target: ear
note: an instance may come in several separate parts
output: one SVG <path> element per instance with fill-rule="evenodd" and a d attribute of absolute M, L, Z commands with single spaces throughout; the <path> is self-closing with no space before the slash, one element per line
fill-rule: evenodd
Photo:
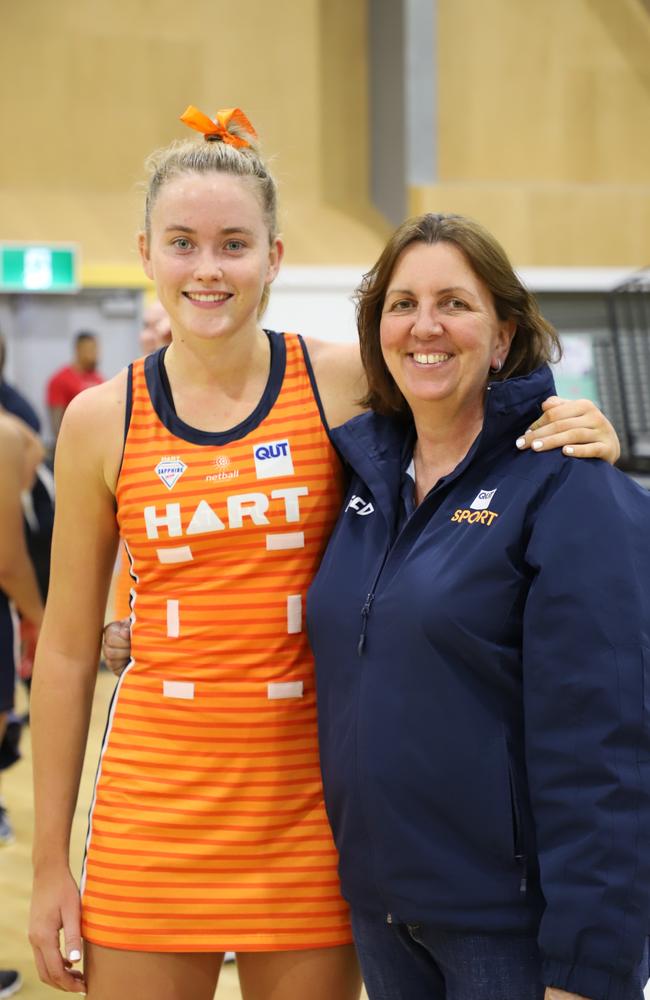
<path fill-rule="evenodd" d="M 280 238 L 276 236 L 271 245 L 269 251 L 269 260 L 265 284 L 270 285 L 275 279 L 279 271 L 284 254 L 284 244 Z"/>
<path fill-rule="evenodd" d="M 153 272 L 149 250 L 148 240 L 145 232 L 141 231 L 138 235 L 138 249 L 143 269 L 147 277 L 151 280 L 153 280 Z"/>
<path fill-rule="evenodd" d="M 517 328 L 516 318 L 512 317 L 500 323 L 499 330 L 494 350 L 495 356 L 499 358 L 502 364 L 504 364 L 510 349 L 511 344 Z"/>

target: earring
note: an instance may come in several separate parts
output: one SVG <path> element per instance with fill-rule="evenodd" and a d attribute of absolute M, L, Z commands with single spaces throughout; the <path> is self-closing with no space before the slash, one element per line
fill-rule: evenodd
<path fill-rule="evenodd" d="M 498 374 L 502 370 L 503 364 L 501 359 L 497 359 L 495 364 L 491 365 L 490 369 L 490 373 L 494 374 Z"/>

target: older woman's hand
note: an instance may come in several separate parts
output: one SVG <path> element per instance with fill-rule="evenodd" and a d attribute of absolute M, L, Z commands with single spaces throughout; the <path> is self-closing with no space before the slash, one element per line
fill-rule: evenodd
<path fill-rule="evenodd" d="M 620 443 L 611 423 L 593 402 L 587 399 L 566 400 L 553 395 L 542 403 L 543 414 L 524 435 L 517 439 L 517 447 L 523 449 L 531 447 L 537 451 L 542 450 L 547 451 L 561 446 L 564 454 L 580 458 L 601 458 L 614 465 L 620 454 Z"/>
<path fill-rule="evenodd" d="M 106 665 L 115 676 L 120 676 L 130 659 L 130 624 L 129 619 L 111 622 L 103 629 L 102 656 Z"/>

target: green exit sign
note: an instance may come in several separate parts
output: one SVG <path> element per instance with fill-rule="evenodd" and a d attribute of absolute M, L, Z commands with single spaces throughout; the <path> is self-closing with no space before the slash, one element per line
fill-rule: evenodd
<path fill-rule="evenodd" d="M 32 245 L 12 243 L 0 244 L 0 292 L 37 292 L 60 293 L 77 291 L 79 287 L 78 276 L 78 251 L 76 247 L 53 244 Z"/>

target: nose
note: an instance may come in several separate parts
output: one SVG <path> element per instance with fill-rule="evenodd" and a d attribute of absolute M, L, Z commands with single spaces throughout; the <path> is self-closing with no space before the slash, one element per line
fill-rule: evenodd
<path fill-rule="evenodd" d="M 223 270 L 221 262 L 221 258 L 210 249 L 206 249 L 198 255 L 195 260 L 194 277 L 200 281 L 207 281 L 218 280 L 223 277 Z"/>
<path fill-rule="evenodd" d="M 415 314 L 411 332 L 417 339 L 427 340 L 440 335 L 443 331 L 443 327 L 440 316 L 434 307 L 428 307 L 420 305 Z"/>

